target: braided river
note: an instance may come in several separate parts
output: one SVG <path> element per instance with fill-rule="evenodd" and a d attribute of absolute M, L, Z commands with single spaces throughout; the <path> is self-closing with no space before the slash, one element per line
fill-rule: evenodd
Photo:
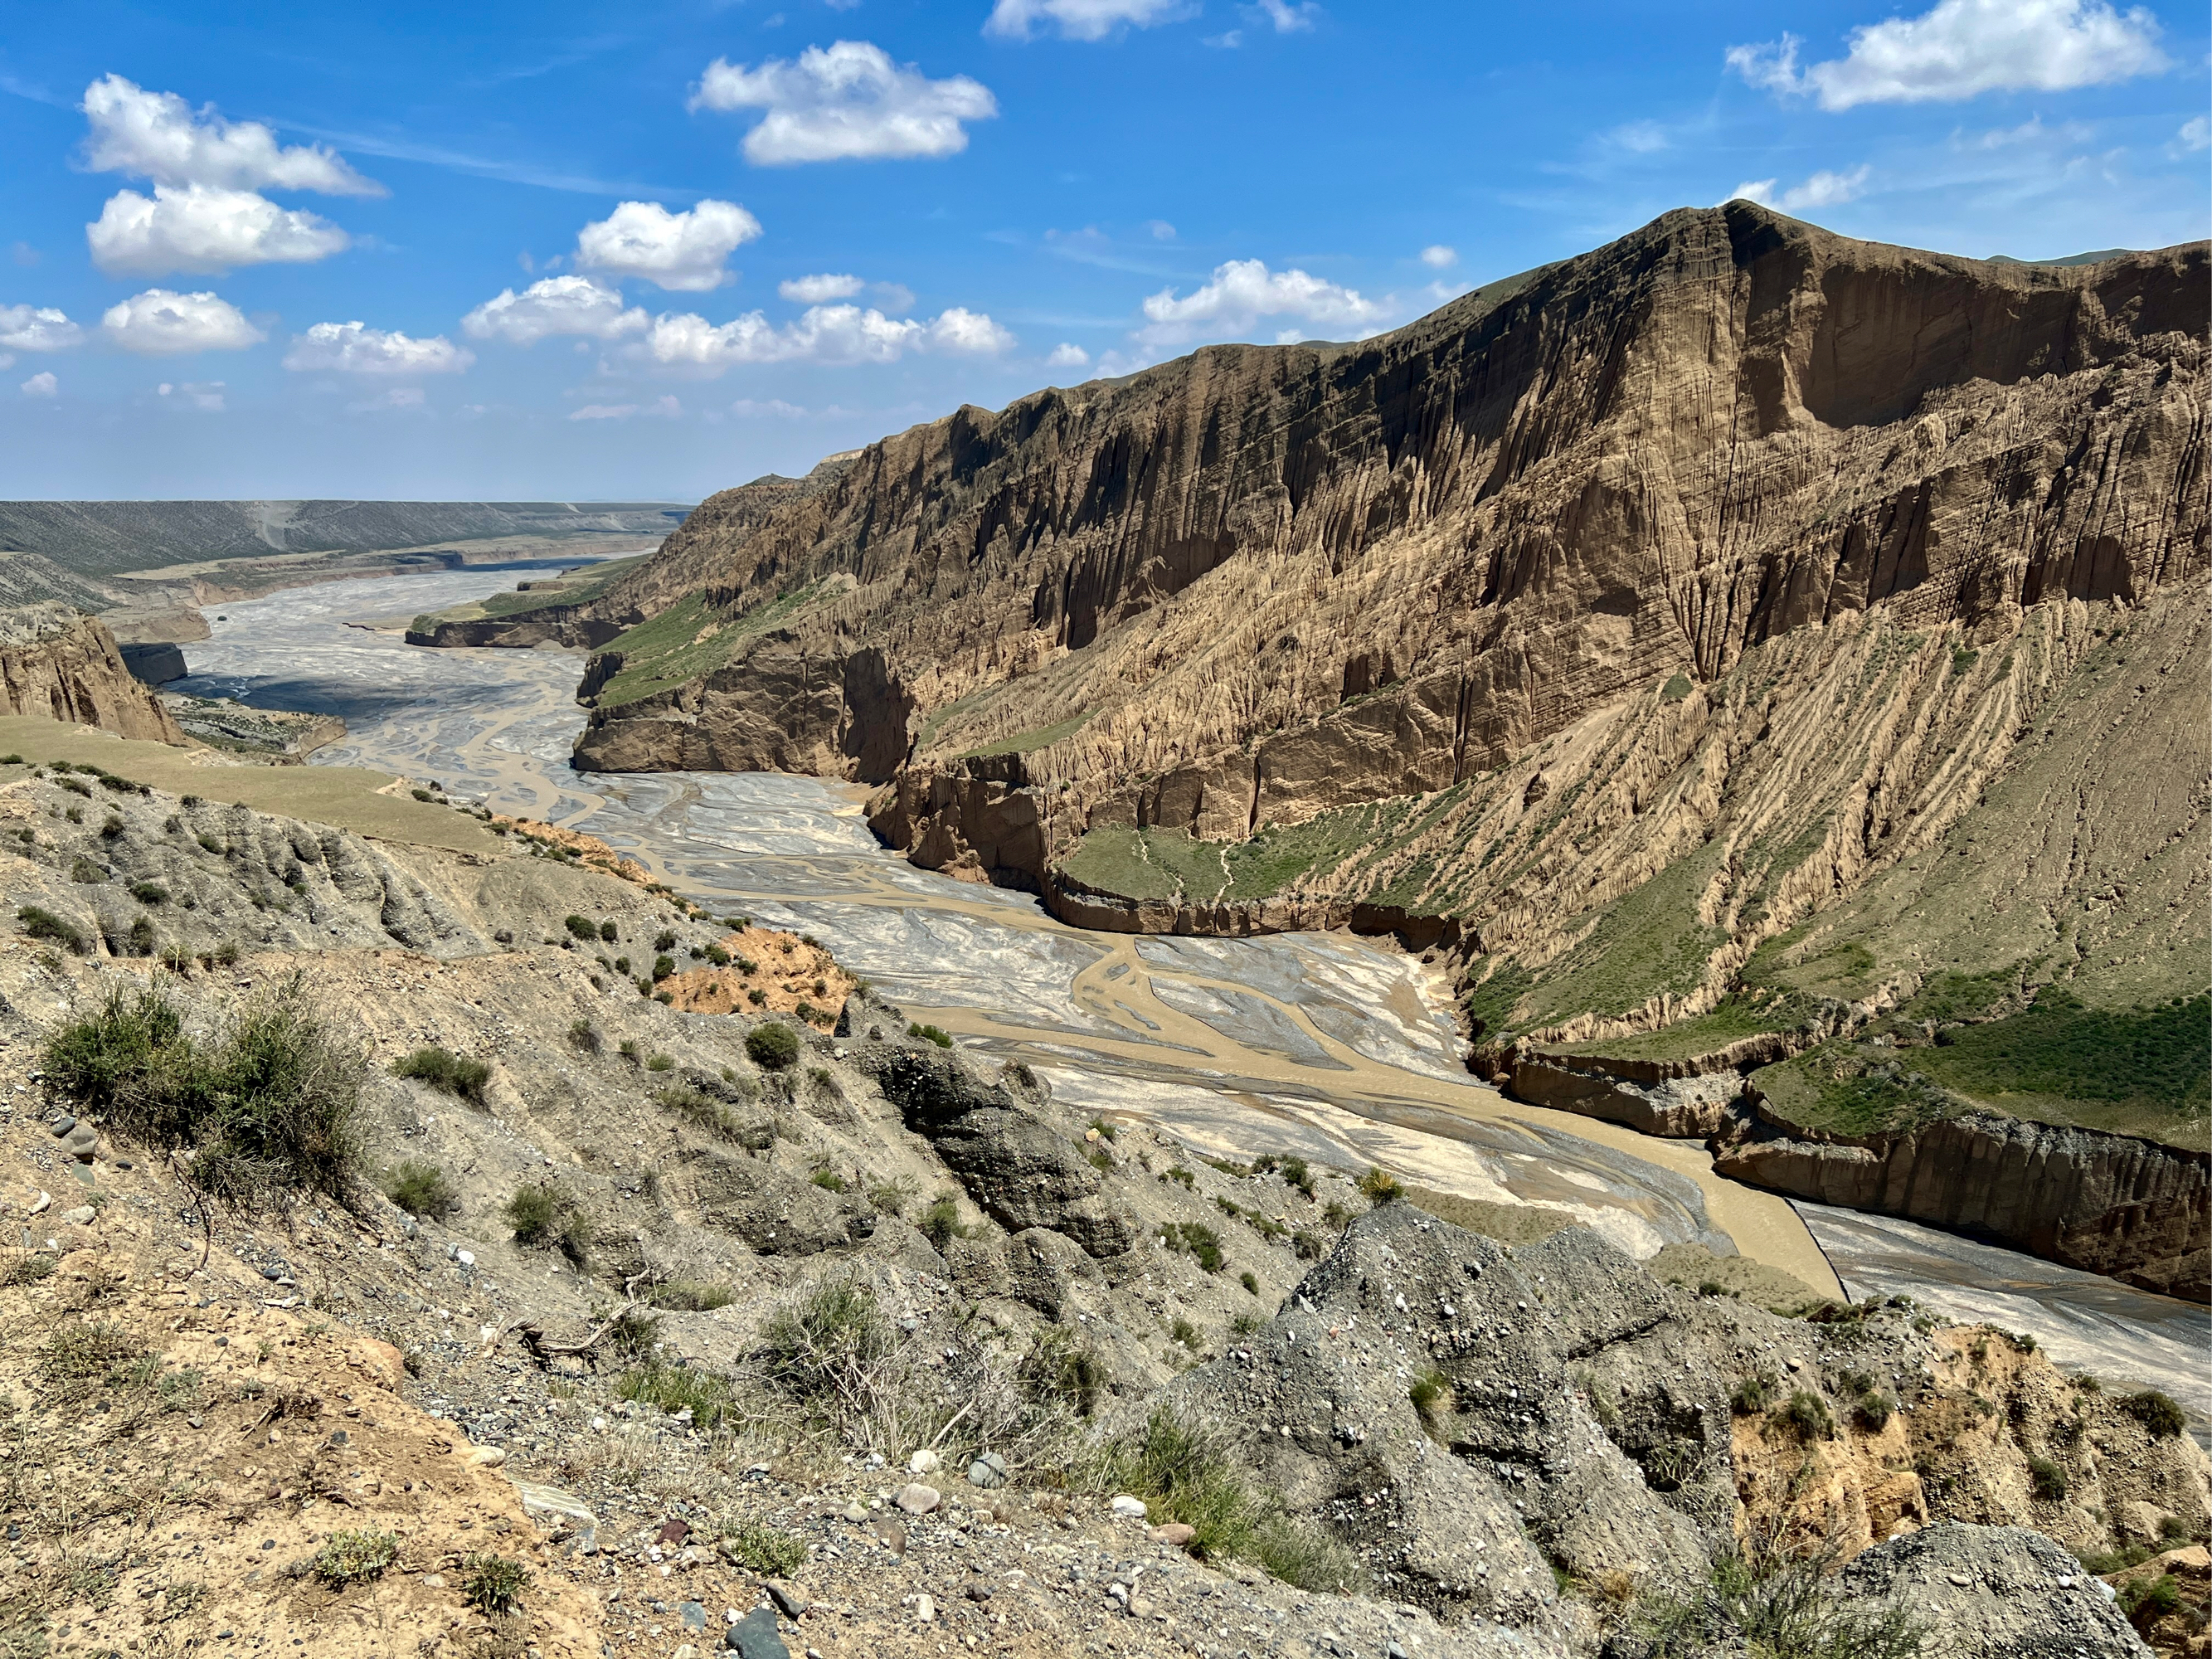
<path fill-rule="evenodd" d="M 812 933 L 915 1018 L 945 1028 L 971 1052 L 1027 1061 L 1064 1100 L 1151 1122 L 1210 1152 L 1238 1158 L 1292 1153 L 1348 1168 L 1377 1164 L 1423 1185 L 1478 1200 L 1562 1209 L 1640 1259 L 1679 1242 L 1770 1263 L 1826 1294 L 1911 1294 L 1947 1316 L 2033 1332 L 2062 1366 L 2162 1387 L 2200 1416 L 2212 1416 L 2212 1311 L 1903 1221 L 1799 1203 L 1715 1176 L 1703 1147 L 1509 1101 L 1465 1071 L 1442 975 L 1384 942 L 1333 933 L 1221 940 L 1099 934 L 1060 924 L 1032 897 L 926 872 L 879 846 L 864 823 L 865 789 L 833 781 L 773 774 L 584 774 L 568 763 L 585 714 L 573 699 L 582 657 L 557 648 L 440 650 L 405 646 L 400 620 L 512 587 L 517 567 L 323 584 L 210 610 L 211 639 L 183 647 L 191 676 L 170 689 L 343 716 L 348 735 L 313 758 L 440 781 L 453 796 L 597 836 L 698 902 Z"/>

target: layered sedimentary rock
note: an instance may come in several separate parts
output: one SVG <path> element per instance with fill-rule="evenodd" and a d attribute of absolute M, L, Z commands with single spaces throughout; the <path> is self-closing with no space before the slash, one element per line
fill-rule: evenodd
<path fill-rule="evenodd" d="M 1658 677 L 1717 678 L 1759 640 L 1888 601 L 1910 624 L 2005 623 L 2046 598 L 2136 596 L 2203 565 L 2203 507 L 2197 496 L 2204 259 L 2198 247 L 2062 270 L 1993 265 L 1856 243 L 1741 204 L 1672 214 L 1609 248 L 1465 299 L 1393 335 L 1349 347 L 1215 347 L 1125 380 L 1036 393 L 994 415 L 972 408 L 870 447 L 828 488 L 738 533 L 696 514 L 654 563 L 708 577 L 694 585 L 731 616 L 834 570 L 856 581 L 792 626 L 829 681 L 851 650 L 882 650 L 921 763 L 1082 722 L 1030 752 L 1033 770 L 1068 787 L 1071 826 L 1105 812 L 1220 836 L 1343 803 L 1459 782 Z M 679 764 L 683 724 L 649 700 L 605 713 L 579 744 L 587 763 Z M 884 719 L 840 688 L 841 720 Z M 670 727 L 641 742 L 617 737 L 622 724 Z M 840 750 L 846 776 L 888 776 Z M 775 765 L 773 743 L 733 748 Z"/>
<path fill-rule="evenodd" d="M 1990 1239 L 2087 1271 L 2110 1273 L 2150 1289 L 2197 1301 L 2212 1300 L 2212 1158 L 2138 1139 L 1978 1112 L 1905 1131 L 1863 1137 L 1816 1133 L 1762 1113 L 1747 1115 L 1717 1143 L 1717 1170 L 1818 1202 L 1905 1218 Z"/>
<path fill-rule="evenodd" d="M 185 744 L 188 740 L 151 688 L 134 677 L 114 639 L 99 621 L 57 601 L 0 611 L 0 713 L 29 715 L 100 727 L 126 738 Z"/>

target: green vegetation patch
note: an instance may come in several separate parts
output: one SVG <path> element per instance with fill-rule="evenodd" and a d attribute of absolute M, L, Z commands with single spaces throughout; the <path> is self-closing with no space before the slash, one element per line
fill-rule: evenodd
<path fill-rule="evenodd" d="M 2212 994 L 2174 999 L 2156 1007 L 2109 1011 L 2088 1006 L 2062 986 L 2046 986 L 2024 1011 L 2004 1018 L 1939 1030 L 1934 1048 L 1911 1050 L 1914 1061 L 1934 1078 L 1962 1093 L 1997 1103 L 2021 1094 L 2096 1103 L 2148 1101 L 2178 1116 L 2203 1117 L 2212 1106 L 2212 1053 L 2208 1053 L 2207 1029 L 2212 1026 Z"/>
<path fill-rule="evenodd" d="M 1857 1136 L 1909 1129 L 1954 1115 L 1963 1103 L 1917 1068 L 1928 1050 L 1882 1050 L 1840 1041 L 1825 1043 L 1790 1060 L 1755 1071 L 1751 1078 L 1779 1116 L 1796 1124 Z"/>
<path fill-rule="evenodd" d="M 48 1040 L 43 1054 L 48 1087 L 82 1109 L 101 1113 L 117 1132 L 158 1150 L 192 1149 L 191 1180 L 219 1198 L 241 1203 L 259 1200 L 285 1188 L 307 1188 L 343 1198 L 352 1191 L 361 1159 L 360 1098 L 366 1057 L 342 1042 L 304 1007 L 305 982 L 296 975 L 248 1003 L 216 1038 L 203 1042 L 185 1034 L 180 1012 L 159 990 L 112 991 L 100 1010 L 61 1029 Z"/>
<path fill-rule="evenodd" d="M 1728 937 L 1723 929 L 1702 926 L 1697 919 L 1698 903 L 1718 855 L 1709 847 L 1681 857 L 1599 914 L 1595 928 L 1551 970 L 1530 998 L 1530 1017 L 1521 1023 L 1527 1028 L 1588 1012 L 1612 1017 L 1630 1012 L 1662 991 L 1682 994 L 1701 984 L 1711 954 Z"/>
<path fill-rule="evenodd" d="M 964 753 L 960 758 L 976 758 L 1032 752 L 1072 736 L 1091 719 L 1092 711 L 1085 710 L 1057 723 L 1017 732 Z"/>
<path fill-rule="evenodd" d="M 824 584 L 813 583 L 730 618 L 722 617 L 696 592 L 617 638 L 605 649 L 623 655 L 623 667 L 599 692 L 594 702 L 602 708 L 619 706 L 714 672 L 723 666 L 755 637 L 791 622 L 824 592 Z"/>

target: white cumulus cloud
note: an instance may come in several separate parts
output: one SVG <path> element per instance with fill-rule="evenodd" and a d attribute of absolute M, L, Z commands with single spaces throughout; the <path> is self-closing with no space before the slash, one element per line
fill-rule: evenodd
<path fill-rule="evenodd" d="M 179 187 L 157 184 L 151 199 L 129 189 L 106 202 L 100 218 L 87 226 L 88 242 L 95 264 L 109 274 L 222 273 L 237 266 L 270 263 L 304 263 L 319 260 L 350 245 L 346 232 L 309 211 L 285 209 L 253 192 L 196 184 Z"/>
<path fill-rule="evenodd" d="M 803 276 L 779 283 L 778 293 L 784 299 L 799 303 L 815 304 L 853 298 L 861 293 L 866 285 L 860 278 L 854 275 L 825 273 Z"/>
<path fill-rule="evenodd" d="M 218 381 L 173 384 L 163 381 L 157 386 L 156 392 L 161 398 L 173 400 L 175 405 L 197 412 L 220 413 L 227 410 L 225 382 Z"/>
<path fill-rule="evenodd" d="M 472 338 L 498 338 L 526 347 L 550 337 L 574 335 L 608 340 L 647 329 L 651 320 L 642 308 L 625 308 L 619 290 L 594 278 L 562 275 L 537 281 L 519 295 L 509 289 L 466 314 L 462 325 Z"/>
<path fill-rule="evenodd" d="M 2212 146 L 2212 118 L 2198 116 L 2185 123 L 2179 131 L 2176 142 L 2184 153 L 2199 151 Z"/>
<path fill-rule="evenodd" d="M 678 418 L 683 411 L 679 402 L 674 396 L 664 396 L 653 403 L 646 404 L 586 404 L 571 412 L 568 418 L 573 422 L 610 419 L 619 420 L 639 416 L 668 418 Z"/>
<path fill-rule="evenodd" d="M 1015 337 L 987 315 L 954 307 L 927 322 L 890 318 L 878 309 L 835 304 L 810 307 L 796 321 L 778 326 L 757 310 L 717 326 L 692 313 L 661 315 L 633 351 L 659 364 L 719 372 L 742 364 L 802 361 L 828 364 L 889 363 L 912 350 L 994 356 L 1014 347 Z"/>
<path fill-rule="evenodd" d="M 118 75 L 109 74 L 88 86 L 81 106 L 91 127 L 86 147 L 86 164 L 94 171 L 124 173 L 173 186 L 199 185 L 240 190 L 273 188 L 368 197 L 386 195 L 384 186 L 357 173 L 339 155 L 320 146 L 279 146 L 270 129 L 258 122 L 225 122 L 209 106 L 197 113 L 176 94 L 149 92 Z"/>
<path fill-rule="evenodd" d="M 1009 350 L 1018 343 L 1012 333 L 987 315 L 952 307 L 925 325 L 931 349 L 958 354 L 993 356 Z"/>
<path fill-rule="evenodd" d="M 1147 349 L 1180 345 L 1204 338 L 1224 339 L 1248 333 L 1264 318 L 1285 318 L 1302 325 L 1358 336 L 1374 331 L 1384 321 L 1385 307 L 1351 289 L 1297 269 L 1273 273 L 1262 260 L 1227 261 L 1216 268 L 1210 280 L 1187 296 L 1178 297 L 1170 288 L 1146 298 L 1142 307 L 1146 323 L 1134 337 Z M 1278 330 L 1277 340 L 1285 343 L 1302 337 L 1302 328 Z"/>
<path fill-rule="evenodd" d="M 744 137 L 744 155 L 757 165 L 783 165 L 849 159 L 937 158 L 959 153 L 969 141 L 963 123 L 997 116 L 997 100 L 982 84 L 963 75 L 931 81 L 914 65 L 897 65 L 881 48 L 866 42 L 839 40 L 827 49 L 810 46 L 794 62 L 771 58 L 753 70 L 718 58 L 707 69 L 689 106 L 724 112 L 758 108 L 767 113 Z"/>
<path fill-rule="evenodd" d="M 58 308 L 37 308 L 26 305 L 0 306 L 0 346 L 14 350 L 39 352 L 68 349 L 82 343 L 85 332 Z"/>
<path fill-rule="evenodd" d="M 1291 0 L 1257 0 L 1254 11 L 1271 23 L 1279 33 L 1310 30 L 1322 9 L 1313 0 L 1299 0 L 1299 3 L 1292 3 Z"/>
<path fill-rule="evenodd" d="M 1960 100 L 2000 90 L 2058 91 L 2116 82 L 2164 69 L 2168 62 L 2156 43 L 2160 27 L 2150 12 L 2139 5 L 2122 13 L 2104 0 L 1942 0 L 1918 18 L 1894 18 L 1852 30 L 1847 56 L 1799 69 L 1800 38 L 1785 33 L 1779 41 L 1729 47 L 1725 62 L 1753 86 L 1817 98 L 1822 108 L 1839 112 L 1865 103 Z"/>
<path fill-rule="evenodd" d="M 1089 353 L 1076 343 L 1063 342 L 1057 345 L 1045 360 L 1048 368 L 1080 368 L 1087 366 L 1091 361 Z"/>
<path fill-rule="evenodd" d="M 1730 198 L 1758 202 L 1789 213 L 1843 205 L 1864 194 L 1871 167 L 1863 165 L 1849 173 L 1820 170 L 1801 184 L 1777 192 L 1778 179 L 1747 181 L 1739 185 Z"/>
<path fill-rule="evenodd" d="M 415 375 L 465 371 L 474 361 L 473 354 L 441 336 L 421 337 L 371 328 L 358 321 L 316 324 L 295 339 L 283 361 L 287 370 L 307 372 L 321 371 L 374 375 Z"/>
<path fill-rule="evenodd" d="M 1434 269 L 1444 269 L 1455 264 L 1458 257 L 1455 249 L 1446 245 L 1431 245 L 1422 249 L 1419 257 L 1422 263 Z"/>
<path fill-rule="evenodd" d="M 763 227 L 752 214 L 738 204 L 709 199 L 682 212 L 672 212 L 659 203 L 622 202 L 605 220 L 587 224 L 580 234 L 574 263 L 578 269 L 649 281 L 665 290 L 707 291 L 732 280 L 725 263 L 734 249 L 760 235 Z"/>
<path fill-rule="evenodd" d="M 1033 29 L 1041 25 L 1055 27 L 1065 39 L 1099 40 L 1121 27 L 1144 27 L 1179 16 L 1190 9 L 1183 0 L 998 0 L 985 25 L 986 33 L 1018 39 L 1029 39 Z"/>
<path fill-rule="evenodd" d="M 240 349 L 262 342 L 266 337 L 236 308 L 211 292 L 179 293 L 156 288 L 145 290 L 110 307 L 103 315 L 102 330 L 110 342 L 120 348 L 145 355 L 171 355 L 211 349 Z"/>
<path fill-rule="evenodd" d="M 36 398 L 51 398 L 57 395 L 58 385 L 58 377 L 51 372 L 40 372 L 21 383 L 20 391 L 26 397 Z"/>

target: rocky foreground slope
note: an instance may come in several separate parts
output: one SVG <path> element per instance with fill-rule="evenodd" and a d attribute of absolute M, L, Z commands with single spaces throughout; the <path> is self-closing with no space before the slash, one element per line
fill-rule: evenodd
<path fill-rule="evenodd" d="M 592 1654 L 1064 1652 L 1553 1656 L 1745 1651 L 1784 1607 L 1801 1631 L 1893 1655 L 2142 1655 L 2139 1632 L 2201 1628 L 2182 1547 L 2212 1527 L 2212 1467 L 2165 1399 L 2060 1376 L 2024 1334 L 1946 1328 L 1906 1304 L 1822 1307 L 1802 1319 L 1668 1284 L 1579 1229 L 1508 1246 L 1393 1197 L 1388 1181 L 1279 1159 L 1206 1163 L 1165 1135 L 1069 1111 L 1020 1067 L 977 1068 L 862 988 L 817 1016 L 689 1012 L 652 992 L 690 974 L 791 981 L 780 945 L 519 833 L 482 852 L 441 851 L 107 781 L 88 815 L 82 772 L 0 769 L 0 1377 L 9 1437 L 0 1626 L 14 1651 Z M 2155 1568 L 2123 1598 L 2096 1573 Z"/>

